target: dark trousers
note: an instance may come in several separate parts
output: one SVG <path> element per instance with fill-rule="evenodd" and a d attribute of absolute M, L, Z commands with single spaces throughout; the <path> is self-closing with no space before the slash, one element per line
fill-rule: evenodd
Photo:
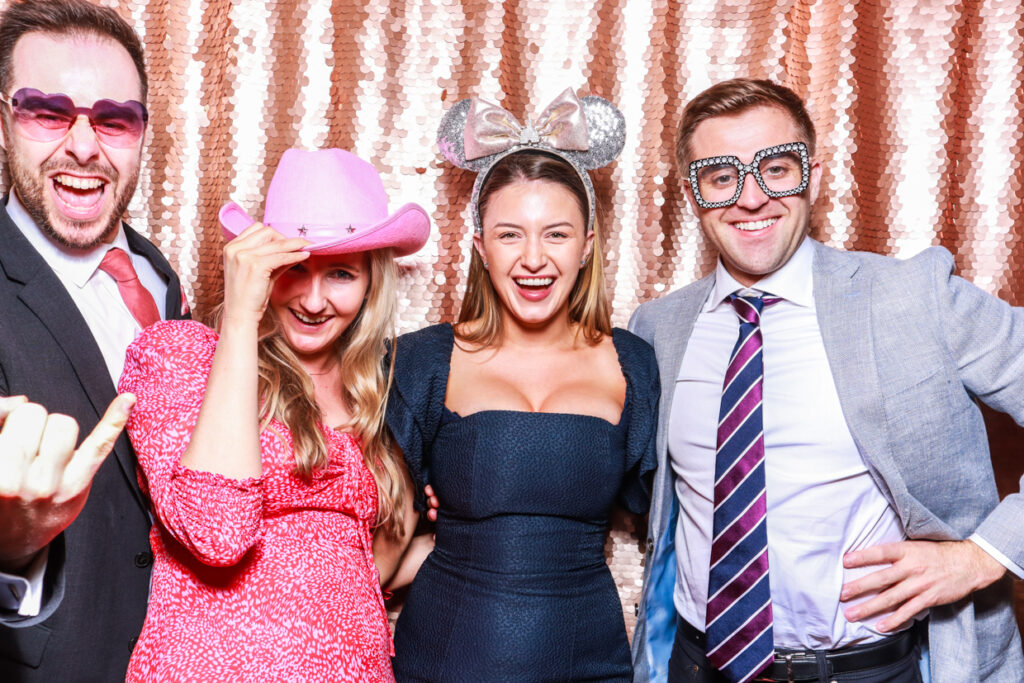
<path fill-rule="evenodd" d="M 704 653 L 703 641 L 698 642 L 694 635 L 702 635 L 689 624 L 679 619 L 677 631 L 669 663 L 668 674 L 668 683 L 729 683 L 727 679 L 709 663 Z M 817 683 L 922 683 L 918 664 L 919 650 L 916 646 L 909 655 L 888 664 L 846 673 L 829 675 L 828 663 L 824 651 L 816 652 L 819 668 Z M 809 679 L 798 679 L 804 681 Z"/>

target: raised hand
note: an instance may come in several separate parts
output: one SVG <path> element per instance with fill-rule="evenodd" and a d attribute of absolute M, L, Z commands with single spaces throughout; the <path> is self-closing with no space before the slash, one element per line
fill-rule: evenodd
<path fill-rule="evenodd" d="M 225 320 L 259 322 L 265 312 L 274 281 L 285 269 L 308 258 L 310 253 L 300 250 L 310 242 L 301 238 L 285 238 L 269 226 L 258 223 L 254 223 L 224 247 Z"/>
<path fill-rule="evenodd" d="M 29 402 L 22 396 L 0 398 L 0 521 L 0 570 L 16 572 L 28 564 L 37 553 L 73 522 L 85 504 L 94 475 L 111 451 L 126 423 L 136 398 L 130 394 L 122 394 L 114 399 L 97 425 L 76 450 L 75 446 L 79 430 L 77 422 L 69 416 L 49 413 L 43 406 Z"/>
<path fill-rule="evenodd" d="M 181 459 L 181 464 L 192 469 L 211 472 L 238 479 L 261 476 L 262 471 L 259 443 L 258 396 L 258 331 L 276 279 L 288 268 L 308 258 L 310 253 L 300 250 L 310 242 L 301 238 L 286 238 L 268 226 L 255 222 L 224 247 L 224 312 L 219 331 L 220 335 L 198 420 L 188 446 Z"/>

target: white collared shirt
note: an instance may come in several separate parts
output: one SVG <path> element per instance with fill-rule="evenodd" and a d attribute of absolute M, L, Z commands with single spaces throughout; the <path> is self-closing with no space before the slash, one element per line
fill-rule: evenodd
<path fill-rule="evenodd" d="M 841 564 L 844 552 L 906 539 L 896 513 L 875 484 L 855 444 L 843 416 L 818 323 L 813 292 L 813 247 L 807 238 L 783 267 L 756 284 L 754 293 L 768 292 L 784 299 L 765 310 L 761 317 L 764 366 L 763 401 L 769 558 L 775 645 L 784 648 L 829 649 L 872 641 L 883 637 L 871 627 L 884 616 L 861 622 L 847 622 L 839 596 L 843 584 L 873 569 L 845 570 Z M 749 292 L 718 263 L 714 286 L 695 323 L 677 378 L 669 425 L 669 451 L 680 512 L 676 533 L 677 573 L 674 600 L 679 614 L 698 629 L 704 630 L 713 515 L 713 486 L 718 415 L 724 375 L 738 334 L 739 319 L 726 297 L 738 291 Z"/>
<path fill-rule="evenodd" d="M 161 319 L 166 319 L 166 299 L 168 284 L 147 258 L 131 251 L 123 227 L 119 226 L 117 234 L 112 244 L 104 245 L 86 253 L 68 251 L 53 242 L 41 231 L 22 205 L 15 192 L 11 192 L 5 209 L 17 227 L 52 269 L 74 301 L 97 343 L 112 381 L 116 385 L 122 373 L 126 348 L 142 330 L 121 297 L 115 280 L 98 267 L 109 248 L 121 248 L 128 254 L 142 284 L 154 297 Z M 14 575 L 0 572 L 0 607 L 16 611 L 23 616 L 36 616 L 40 610 L 44 577 L 49 550 L 44 547 L 22 575 Z"/>

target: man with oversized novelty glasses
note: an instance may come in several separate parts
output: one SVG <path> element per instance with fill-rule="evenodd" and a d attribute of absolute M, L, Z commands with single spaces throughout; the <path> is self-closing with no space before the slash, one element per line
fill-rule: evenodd
<path fill-rule="evenodd" d="M 184 313 L 179 281 L 158 249 L 120 220 L 136 188 L 148 115 L 145 106 L 147 84 L 141 44 L 131 27 L 114 12 L 81 0 L 12 1 L 0 16 L 0 143 L 5 148 L 11 189 L 0 212 L 0 570 L 0 681 L 121 680 L 144 619 L 152 559 L 148 539 L 150 520 L 137 484 L 135 456 L 126 437 L 118 437 L 132 403 L 129 398 L 115 399 L 115 384 L 121 372 L 126 347 L 142 327 L 162 317 L 179 317 Z"/>
<path fill-rule="evenodd" d="M 1010 578 L 1024 576 L 1024 500 L 1018 493 L 999 502 L 984 427 L 975 398 L 1024 422 L 1024 310 L 1011 307 L 952 274 L 954 260 L 946 250 L 933 247 L 906 261 L 828 248 L 809 237 L 811 209 L 822 179 L 813 125 L 799 96 L 770 81 L 738 79 L 712 86 L 686 105 L 677 137 L 676 157 L 686 173 L 685 190 L 706 238 L 719 252 L 717 267 L 708 277 L 637 309 L 630 327 L 654 345 L 662 374 L 657 473 L 651 507 L 643 597 L 633 643 L 636 681 L 936 681 L 1024 681 L 1024 657 L 1014 615 Z"/>

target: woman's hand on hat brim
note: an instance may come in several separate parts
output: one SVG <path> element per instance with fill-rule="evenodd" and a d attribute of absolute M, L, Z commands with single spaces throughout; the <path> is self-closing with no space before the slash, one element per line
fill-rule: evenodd
<path fill-rule="evenodd" d="M 257 222 L 252 224 L 224 247 L 224 322 L 253 323 L 258 325 L 265 312 L 274 283 L 279 275 L 292 266 L 308 258 L 310 253 L 302 249 L 311 243 L 303 238 L 286 238 L 269 226 Z"/>

